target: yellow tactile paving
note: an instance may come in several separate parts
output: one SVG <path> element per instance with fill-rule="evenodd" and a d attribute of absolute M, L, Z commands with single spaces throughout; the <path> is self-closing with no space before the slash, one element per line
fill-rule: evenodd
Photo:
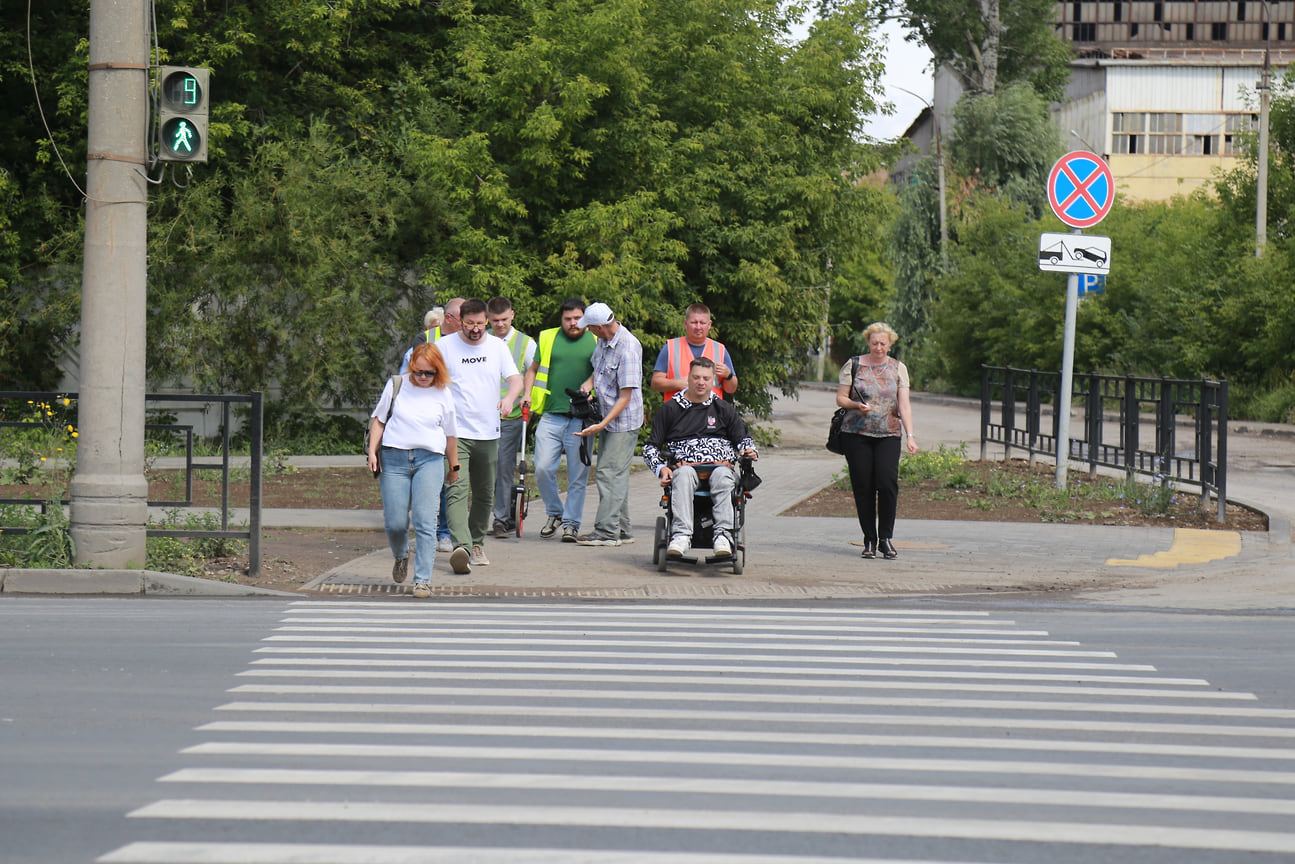
<path fill-rule="evenodd" d="M 1105 563 L 1109 566 L 1124 566 L 1168 569 L 1186 563 L 1205 563 L 1238 555 L 1241 550 L 1241 537 L 1239 532 L 1196 529 L 1175 529 L 1174 536 L 1170 549 L 1147 555 L 1141 555 L 1134 559 L 1108 559 Z"/>

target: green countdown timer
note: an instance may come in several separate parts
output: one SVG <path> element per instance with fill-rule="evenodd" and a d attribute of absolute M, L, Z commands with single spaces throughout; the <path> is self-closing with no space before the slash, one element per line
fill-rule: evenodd
<path fill-rule="evenodd" d="M 166 77 L 162 83 L 162 97 L 167 107 L 176 111 L 195 110 L 202 106 L 204 96 L 203 85 L 192 73 L 182 71 L 172 73 Z"/>

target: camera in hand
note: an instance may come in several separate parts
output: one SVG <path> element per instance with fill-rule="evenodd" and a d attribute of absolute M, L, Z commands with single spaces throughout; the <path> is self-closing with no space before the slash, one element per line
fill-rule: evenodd
<path fill-rule="evenodd" d="M 595 397 L 580 390 L 564 388 L 570 399 L 570 411 L 572 416 L 581 420 L 584 426 L 597 425 L 602 419 L 602 414 L 599 408 Z"/>

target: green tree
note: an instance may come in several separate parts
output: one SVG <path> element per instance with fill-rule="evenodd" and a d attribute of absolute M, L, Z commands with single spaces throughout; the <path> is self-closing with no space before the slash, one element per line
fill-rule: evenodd
<path fill-rule="evenodd" d="M 1070 48 L 1055 32 L 1052 0 L 903 0 L 902 13 L 911 32 L 910 39 L 919 40 L 931 50 L 936 67 L 946 64 L 957 73 L 964 91 L 993 93 L 1003 86 L 1016 82 L 1025 82 L 1046 98 L 1059 99 L 1069 75 Z"/>

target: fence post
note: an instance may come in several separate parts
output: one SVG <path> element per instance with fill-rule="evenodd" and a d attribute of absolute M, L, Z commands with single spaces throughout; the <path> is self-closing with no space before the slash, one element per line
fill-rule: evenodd
<path fill-rule="evenodd" d="M 1227 468 L 1227 447 L 1228 389 L 1226 380 L 1221 380 L 1218 384 L 1218 437 L 1217 456 L 1215 461 L 1217 476 L 1216 480 L 1217 498 L 1217 522 L 1226 522 Z"/>
<path fill-rule="evenodd" d="M 1029 375 L 1029 385 L 1027 391 L 1026 428 L 1028 447 L 1028 463 L 1033 466 L 1038 445 L 1041 406 L 1038 386 L 1039 374 L 1038 369 L 1031 369 Z"/>
<path fill-rule="evenodd" d="M 1136 473 L 1136 456 L 1138 448 L 1138 406 L 1134 376 L 1125 376 L 1123 383 L 1124 390 L 1122 399 L 1121 438 L 1126 476 L 1130 478 Z"/>
<path fill-rule="evenodd" d="M 1005 370 L 1002 398 L 1002 415 L 1004 454 L 1004 461 L 1009 461 L 1015 421 L 1015 381 L 1014 370 L 1008 366 Z"/>
<path fill-rule="evenodd" d="M 1085 401 L 1085 437 L 1087 442 L 1089 473 L 1090 480 L 1097 477 L 1098 455 L 1102 440 L 1102 408 L 1101 379 L 1096 374 L 1088 373 L 1085 377 L 1088 382 L 1088 390 Z"/>
<path fill-rule="evenodd" d="M 1162 377 L 1158 385 L 1160 389 L 1158 396 L 1156 441 L 1157 469 L 1156 473 L 1160 476 L 1162 489 L 1169 486 L 1169 460 L 1174 454 L 1176 433 L 1175 424 L 1175 403 L 1172 380 L 1167 377 Z"/>
<path fill-rule="evenodd" d="M 249 577 L 258 579 L 261 574 L 261 557 L 260 550 L 262 519 L 263 435 L 263 393 L 255 390 L 251 395 L 252 399 L 250 410 L 250 463 L 249 516 Z"/>
<path fill-rule="evenodd" d="M 982 462 L 987 460 L 988 431 L 991 417 L 990 404 L 991 393 L 989 368 L 987 364 L 982 364 L 981 371 L 980 452 L 980 458 Z"/>

